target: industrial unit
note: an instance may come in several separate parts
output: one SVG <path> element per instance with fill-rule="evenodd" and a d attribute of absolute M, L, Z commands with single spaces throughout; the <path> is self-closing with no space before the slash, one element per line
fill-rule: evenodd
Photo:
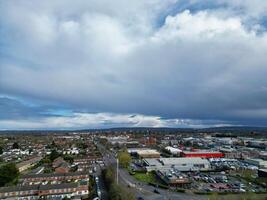
<path fill-rule="evenodd" d="M 194 151 L 196 152 L 190 151 L 183 151 L 182 153 L 181 151 L 181 156 L 184 157 L 192 157 L 207 158 L 220 158 L 224 157 L 224 154 L 220 152 L 206 151 Z"/>
<path fill-rule="evenodd" d="M 197 158 L 160 158 L 158 159 L 143 159 L 143 162 L 145 167 L 147 171 L 160 170 L 167 170 L 174 169 L 181 171 L 208 171 L 210 168 L 210 164 L 208 160 L 207 159 Z"/>

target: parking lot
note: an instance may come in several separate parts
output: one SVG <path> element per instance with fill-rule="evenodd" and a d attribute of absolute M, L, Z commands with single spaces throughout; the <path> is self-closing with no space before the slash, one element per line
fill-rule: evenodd
<path fill-rule="evenodd" d="M 211 165 L 212 169 L 217 170 L 230 170 L 228 169 L 235 170 L 245 169 L 252 170 L 257 170 L 258 168 L 258 167 L 251 165 L 243 161 L 238 160 L 234 159 L 216 158 L 211 158 L 213 159 L 209 159 L 209 161 Z"/>
<path fill-rule="evenodd" d="M 254 192 L 263 192 L 265 189 L 260 186 L 255 184 L 251 182 L 247 182 L 246 180 L 230 175 L 232 174 L 227 174 L 223 172 L 210 172 L 208 173 L 188 173 L 188 175 L 192 181 L 191 189 L 194 190 L 202 192 L 225 192 L 233 193 Z"/>

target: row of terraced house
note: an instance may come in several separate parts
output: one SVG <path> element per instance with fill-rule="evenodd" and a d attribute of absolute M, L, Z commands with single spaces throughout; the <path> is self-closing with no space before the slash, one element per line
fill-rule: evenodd
<path fill-rule="evenodd" d="M 57 174 L 53 173 L 43 174 L 32 174 L 21 176 L 19 180 L 20 185 L 11 187 L 4 187 L 0 188 L 0 199 L 7 199 L 30 200 L 38 199 L 44 196 L 48 199 L 61 199 L 65 197 L 81 199 L 81 197 L 89 194 L 88 185 L 89 177 L 88 173 L 84 172 L 71 172 L 73 173 Z M 42 184 L 45 182 L 51 182 L 51 183 L 55 182 L 55 184 Z"/>
<path fill-rule="evenodd" d="M 53 184 L 41 185 L 43 184 L 35 185 L 14 186 L 12 187 L 4 187 L 0 188 L 0 199 L 5 199 L 9 200 L 13 199 L 22 200 L 35 200 L 39 199 L 43 197 L 46 197 L 46 199 L 61 199 L 65 197 L 77 199 L 81 199 L 82 196 L 87 195 L 89 194 L 87 182 L 80 181 L 79 183 L 69 183 L 57 184 Z"/>

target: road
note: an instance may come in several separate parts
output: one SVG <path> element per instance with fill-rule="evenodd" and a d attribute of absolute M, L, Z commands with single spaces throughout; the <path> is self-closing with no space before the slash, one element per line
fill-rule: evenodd
<path fill-rule="evenodd" d="M 136 186 L 134 187 L 128 188 L 135 194 L 136 198 L 141 197 L 146 200 L 186 200 L 205 200 L 208 198 L 203 196 L 192 194 L 183 193 L 179 193 L 167 190 L 157 188 L 157 190 L 161 193 L 159 194 L 154 193 L 154 191 L 155 187 L 144 183 L 137 180 L 128 173 L 128 171 L 122 168 L 119 168 L 119 173 L 118 171 L 119 177 L 119 184 L 123 186 L 134 185 Z M 115 166 L 116 168 L 116 159 L 115 155 L 111 152 L 107 151 L 102 145 L 98 144 L 98 147 L 100 151 L 101 151 L 103 156 L 103 160 L 106 166 L 111 165 Z"/>
<path fill-rule="evenodd" d="M 94 172 L 94 175 L 98 177 L 99 181 L 98 183 L 101 194 L 101 200 L 107 200 L 108 198 L 107 190 L 105 186 L 104 181 L 101 175 L 101 170 L 102 170 L 100 166 L 99 165 L 95 165 L 96 169 L 96 172 Z"/>

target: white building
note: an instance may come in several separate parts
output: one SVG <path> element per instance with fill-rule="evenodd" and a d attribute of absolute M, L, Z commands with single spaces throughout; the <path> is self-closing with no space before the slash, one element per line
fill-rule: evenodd
<path fill-rule="evenodd" d="M 140 158 L 158 158 L 160 157 L 160 153 L 156 150 L 155 149 L 143 148 L 132 148 L 128 149 L 128 152 L 129 154 L 138 156 Z"/>
<path fill-rule="evenodd" d="M 79 153 L 79 149 L 75 147 L 73 148 L 71 148 L 63 151 L 64 156 L 66 154 L 71 155 L 69 154 L 75 155 L 73 154 L 78 155 Z"/>
<path fill-rule="evenodd" d="M 160 158 L 158 159 L 144 159 L 143 161 L 147 171 L 160 170 L 167 170 L 175 168 L 176 169 L 180 171 L 208 171 L 210 168 L 210 164 L 208 160 L 207 159 L 197 158 Z"/>
<path fill-rule="evenodd" d="M 165 147 L 165 149 L 171 153 L 173 155 L 178 155 L 183 151 L 180 149 L 169 146 Z"/>

